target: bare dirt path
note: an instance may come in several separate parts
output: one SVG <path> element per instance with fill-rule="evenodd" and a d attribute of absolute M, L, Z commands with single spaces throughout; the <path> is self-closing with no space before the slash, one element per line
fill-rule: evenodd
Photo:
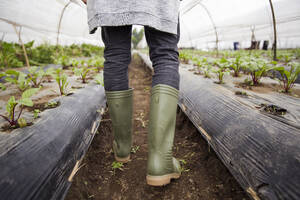
<path fill-rule="evenodd" d="M 151 199 L 156 200 L 163 199 L 167 200 L 172 199 L 191 199 L 214 200 L 238 200 L 249 199 L 245 193 L 212 150 L 210 152 L 205 140 L 201 136 L 193 125 L 183 113 L 178 108 L 176 131 L 174 149 L 174 156 L 181 160 L 184 170 L 181 178 L 164 187 L 157 188 L 146 185 L 147 140 L 147 133 L 151 80 L 151 74 L 143 65 L 140 59 L 135 56 L 130 66 L 129 77 L 130 75 L 130 86 L 134 88 L 134 108 L 133 151 L 130 162 L 126 164 L 120 169 L 112 170 L 112 164 L 114 160 L 111 144 L 112 142 L 112 133 L 111 122 L 107 113 L 105 114 L 104 119 L 83 162 L 83 166 L 74 179 L 68 194 L 65 200 L 81 200 L 85 199 L 106 200 L 144 200 Z"/>

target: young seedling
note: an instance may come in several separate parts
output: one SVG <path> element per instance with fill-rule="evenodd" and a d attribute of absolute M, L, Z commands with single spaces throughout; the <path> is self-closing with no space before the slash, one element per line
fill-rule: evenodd
<path fill-rule="evenodd" d="M 181 159 L 179 160 L 180 164 L 180 171 L 183 172 L 188 172 L 191 170 L 189 169 L 185 169 L 185 167 L 184 166 L 188 163 L 183 159 Z"/>
<path fill-rule="evenodd" d="M 241 68 L 242 63 L 241 56 L 239 55 L 235 57 L 235 59 L 230 62 L 230 68 L 233 69 L 234 73 L 234 77 L 239 77 L 239 75 Z"/>
<path fill-rule="evenodd" d="M 208 63 L 207 58 L 201 58 L 203 59 L 198 59 L 196 60 L 197 72 L 195 73 L 200 74 L 202 74 L 202 70 L 204 70 L 204 69 L 207 65 Z"/>
<path fill-rule="evenodd" d="M 133 146 L 131 149 L 131 153 L 135 154 L 135 152 L 136 154 L 139 149 L 141 147 L 137 145 L 138 146 Z"/>
<path fill-rule="evenodd" d="M 76 76 L 80 76 L 80 77 L 82 81 L 82 83 L 87 83 L 86 77 L 87 79 L 88 72 L 92 70 L 93 69 L 88 67 L 88 66 L 84 66 L 80 68 L 73 68 L 73 71 Z"/>
<path fill-rule="evenodd" d="M 69 83 L 67 79 L 67 75 L 62 72 L 62 69 L 58 68 L 59 69 L 56 69 L 52 75 L 53 77 L 56 81 L 58 85 L 59 89 L 61 95 L 65 95 L 69 94 L 67 92 L 67 88 L 69 84 Z"/>
<path fill-rule="evenodd" d="M 122 171 L 124 170 L 123 167 L 124 167 L 123 163 L 114 161 L 111 166 L 112 166 L 113 173 L 115 174 L 115 170 L 118 169 Z"/>
<path fill-rule="evenodd" d="M 31 67 L 27 70 L 29 71 L 28 78 L 31 82 L 33 87 L 38 88 L 41 84 L 43 80 L 44 76 L 48 75 L 47 74 L 43 69 L 38 69 L 40 68 L 33 66 L 35 67 Z"/>
<path fill-rule="evenodd" d="M 204 71 L 204 77 L 207 78 L 211 78 L 210 72 L 211 74 L 212 71 L 212 66 L 211 65 L 207 65 Z"/>
<path fill-rule="evenodd" d="M 6 107 L 7 115 L 4 115 L 0 114 L 0 116 L 4 119 L 9 123 L 10 127 L 18 127 L 16 126 L 23 127 L 27 125 L 26 120 L 22 118 L 20 118 L 23 110 L 25 106 L 32 107 L 33 105 L 33 103 L 31 99 L 31 96 L 35 94 L 39 89 L 40 88 L 32 88 L 23 92 L 21 98 L 17 101 L 14 96 L 11 96 L 6 105 Z M 20 114 L 16 115 L 16 108 L 19 107 L 20 109 L 19 113 Z"/>
<path fill-rule="evenodd" d="M 37 119 L 39 117 L 39 113 L 42 112 L 38 109 L 34 109 L 34 119 Z"/>
<path fill-rule="evenodd" d="M 300 64 L 298 63 L 291 63 L 290 66 L 290 70 L 287 70 L 283 67 L 277 67 L 273 69 L 279 72 L 281 76 L 279 79 L 282 84 L 283 88 L 283 92 L 288 93 L 290 93 L 292 88 L 294 87 L 295 82 L 298 77 L 298 76 L 300 73 Z"/>
<path fill-rule="evenodd" d="M 250 84 L 253 85 L 258 85 L 260 83 L 260 79 L 270 70 L 274 68 L 274 66 L 270 65 L 265 61 L 261 59 L 254 59 L 252 58 L 247 64 L 245 67 L 250 71 L 251 79 L 252 79 Z"/>
<path fill-rule="evenodd" d="M 60 101 L 51 101 L 49 102 L 45 105 L 46 110 L 47 109 L 49 109 L 58 107 L 60 103 L 58 102 Z"/>

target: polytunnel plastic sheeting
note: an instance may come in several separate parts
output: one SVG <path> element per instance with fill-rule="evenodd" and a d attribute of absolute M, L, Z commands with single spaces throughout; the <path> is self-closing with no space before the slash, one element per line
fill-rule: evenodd
<path fill-rule="evenodd" d="M 224 49 L 233 48 L 233 42 L 239 42 L 241 48 L 245 48 L 250 47 L 252 34 L 252 30 L 254 30 L 255 39 L 258 41 L 269 40 L 269 47 L 271 47 L 274 39 L 273 34 L 273 24 L 271 10 L 269 0 L 197 0 L 184 0 L 181 5 L 181 39 L 179 45 L 181 47 L 193 47 L 205 49 L 212 49 L 216 47 L 216 38 L 214 26 L 216 27 L 218 35 L 219 45 L 219 49 Z M 280 48 L 293 48 L 300 47 L 300 5 L 299 0 L 272 0 L 277 22 L 278 46 Z"/>
<path fill-rule="evenodd" d="M 70 1 L 66 0 L 11 0 L 7 1 L 0 1 L 0 39 L 4 38 L 4 41 L 14 42 L 18 42 L 18 38 L 13 25 L 14 23 L 18 32 L 19 32 L 21 26 L 21 37 L 24 43 L 35 40 L 37 44 L 44 43 L 57 44 L 58 31 L 59 33 L 59 39 L 58 44 L 65 45 L 87 43 L 98 45 L 102 45 L 99 31 L 94 35 L 90 35 L 87 22 L 87 13 L 86 6 L 79 0 L 74 0 Z M 66 5 L 65 11 L 62 16 L 63 9 Z M 60 21 L 61 15 L 62 17 L 61 24 Z"/>
<path fill-rule="evenodd" d="M 0 199 L 11 200 L 30 200 L 40 200 L 45 199 L 57 200 L 64 199 L 73 177 L 76 173 L 85 154 L 93 138 L 97 131 L 101 118 L 101 113 L 106 106 L 106 101 L 103 87 L 98 85 L 90 85 L 85 88 L 79 90 L 70 96 L 63 97 L 59 107 L 41 112 L 41 118 L 34 125 L 18 129 L 10 133 L 0 133 Z"/>
<path fill-rule="evenodd" d="M 226 88 L 204 78 L 200 77 L 181 67 L 180 70 L 180 84 L 179 105 L 210 145 L 229 170 L 240 184 L 254 200 L 296 200 L 300 199 L 300 161 L 299 157 L 300 153 L 300 127 L 298 126 L 300 119 L 299 100 L 292 97 L 274 95 L 273 97 L 260 98 L 247 100 L 236 96 L 233 92 Z M 276 103 L 289 104 L 288 111 L 298 116 L 294 119 L 297 123 L 290 123 L 289 119 L 274 117 L 259 111 L 251 103 L 263 100 L 270 103 Z M 152 65 L 149 57 L 144 54 L 138 53 L 145 63 L 150 69 Z"/>

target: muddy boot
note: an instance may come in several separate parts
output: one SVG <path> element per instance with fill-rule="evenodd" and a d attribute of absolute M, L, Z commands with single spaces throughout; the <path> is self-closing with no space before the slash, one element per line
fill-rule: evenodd
<path fill-rule="evenodd" d="M 115 159 L 116 161 L 124 163 L 128 162 L 130 160 L 130 156 L 132 141 L 132 126 L 133 104 L 133 88 L 128 90 L 120 91 L 105 91 L 110 115 L 112 122 L 113 131 L 114 135 L 113 148 Z"/>
<path fill-rule="evenodd" d="M 147 177 L 146 175 L 147 184 L 154 186 L 162 186 L 170 183 L 171 179 L 175 179 L 179 178 L 181 174 L 179 162 L 172 156 L 172 149 L 174 137 L 176 121 L 176 114 L 178 98 L 178 90 L 170 86 L 162 84 L 159 84 L 152 88 L 151 95 L 150 117 L 148 133 L 148 152 Z"/>

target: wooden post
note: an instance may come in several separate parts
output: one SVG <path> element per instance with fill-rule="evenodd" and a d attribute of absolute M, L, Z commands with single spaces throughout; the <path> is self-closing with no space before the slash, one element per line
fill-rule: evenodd
<path fill-rule="evenodd" d="M 21 38 L 21 32 L 22 28 L 20 25 L 20 29 L 19 32 L 18 32 L 15 24 L 13 24 L 14 29 L 18 37 L 19 41 L 20 45 L 21 44 L 23 51 L 27 67 L 29 68 L 30 66 L 29 60 L 27 54 L 26 49 L 23 42 Z"/>
<path fill-rule="evenodd" d="M 274 61 L 277 60 L 277 33 L 276 22 L 275 13 L 273 5 L 272 0 L 269 0 L 270 5 L 272 13 L 273 25 L 274 38 L 273 49 L 273 59 Z"/>

